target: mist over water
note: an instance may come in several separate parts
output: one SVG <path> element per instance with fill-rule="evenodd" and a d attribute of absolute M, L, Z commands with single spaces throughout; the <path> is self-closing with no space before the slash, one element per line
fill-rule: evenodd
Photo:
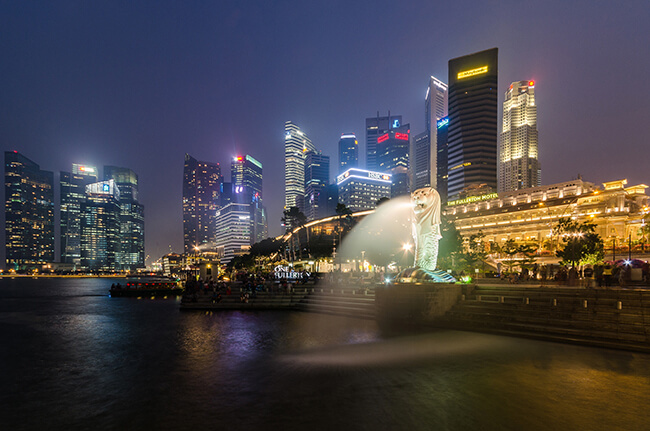
<path fill-rule="evenodd" d="M 363 218 L 346 236 L 338 250 L 341 259 L 359 259 L 363 257 L 371 263 L 376 265 L 385 266 L 392 261 L 403 261 L 407 266 L 413 264 L 413 258 L 412 251 L 405 251 L 402 246 L 407 243 L 413 244 L 411 221 L 412 208 L 410 196 L 401 196 L 382 203 L 373 213 Z"/>
<path fill-rule="evenodd" d="M 650 355 L 457 331 L 443 331 L 415 334 L 384 334 L 374 321 L 298 312 L 179 312 L 178 301 L 107 297 L 112 280 L 92 279 L 0 279 L 0 428 L 10 430 L 200 430 L 204 429 L 251 430 L 432 430 L 597 430 L 601 429 L 646 430 L 650 395 Z"/>

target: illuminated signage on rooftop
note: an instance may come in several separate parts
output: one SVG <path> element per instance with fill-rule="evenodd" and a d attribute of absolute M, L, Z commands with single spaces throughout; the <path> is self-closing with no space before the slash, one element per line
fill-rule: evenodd
<path fill-rule="evenodd" d="M 409 140 L 409 136 L 408 134 L 400 133 L 395 133 L 395 138 L 401 140 Z"/>
<path fill-rule="evenodd" d="M 444 118 L 443 118 L 438 121 L 437 122 L 437 128 L 439 129 L 449 124 L 449 119 L 450 118 L 446 117 Z"/>
<path fill-rule="evenodd" d="M 488 66 L 487 65 L 481 67 L 457 73 L 457 78 L 458 80 L 478 75 L 487 73 L 488 71 Z"/>
<path fill-rule="evenodd" d="M 370 171 L 359 169 L 353 168 L 355 169 L 350 169 L 337 177 L 337 185 L 338 185 L 349 178 L 355 178 L 375 180 L 382 182 L 391 183 L 391 175 L 383 173 Z"/>
<path fill-rule="evenodd" d="M 452 206 L 466 204 L 474 202 L 485 201 L 489 200 L 498 199 L 498 193 L 493 193 L 477 196 L 472 196 L 462 199 L 447 202 L 447 206 Z"/>
<path fill-rule="evenodd" d="M 377 139 L 377 143 L 381 143 L 389 139 L 389 135 L 388 134 L 384 134 L 384 135 L 378 137 Z"/>
<path fill-rule="evenodd" d="M 396 128 L 400 127 L 400 123 L 399 119 L 394 119 L 393 121 L 392 128 Z"/>

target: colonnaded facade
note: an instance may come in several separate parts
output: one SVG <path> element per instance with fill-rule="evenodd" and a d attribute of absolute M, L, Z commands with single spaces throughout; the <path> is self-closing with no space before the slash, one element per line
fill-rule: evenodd
<path fill-rule="evenodd" d="M 482 231 L 486 241 L 500 244 L 510 239 L 524 243 L 535 244 L 542 250 L 553 250 L 559 240 L 552 230 L 559 219 L 569 217 L 579 222 L 589 222 L 596 225 L 596 231 L 604 241 L 606 248 L 627 246 L 629 242 L 636 244 L 643 239 L 642 228 L 645 224 L 644 218 L 649 214 L 649 198 L 646 192 L 647 186 L 643 184 L 627 187 L 627 179 L 603 183 L 602 188 L 592 183 L 578 179 L 566 182 L 503 193 L 469 197 L 449 202 L 444 212 L 454 223 L 459 232 L 464 238 Z"/>

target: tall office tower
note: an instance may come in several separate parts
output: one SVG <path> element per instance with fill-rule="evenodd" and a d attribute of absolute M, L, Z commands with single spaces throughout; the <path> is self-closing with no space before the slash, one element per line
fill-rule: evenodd
<path fill-rule="evenodd" d="M 111 166 L 104 166 L 104 181 L 113 180 L 119 191 L 121 212 L 120 219 L 120 248 L 116 257 L 117 263 L 117 269 L 132 270 L 145 267 L 145 247 L 144 234 L 145 230 L 144 215 L 144 206 L 139 203 L 138 190 L 138 177 L 136 173 L 130 169 L 126 168 Z"/>
<path fill-rule="evenodd" d="M 351 168 L 358 168 L 358 141 L 355 134 L 350 133 L 348 134 L 342 134 L 338 144 L 339 156 L 339 174 Z"/>
<path fill-rule="evenodd" d="M 216 228 L 215 247 L 223 253 L 222 264 L 227 264 L 235 257 L 247 253 L 252 243 L 252 226 L 250 218 L 250 205 L 241 203 L 231 203 L 216 211 Z"/>
<path fill-rule="evenodd" d="M 393 129 L 400 128 L 402 121 L 402 117 L 389 115 L 385 117 L 380 117 L 378 111 L 376 115 L 378 116 L 366 119 L 366 168 L 371 171 L 375 171 L 379 170 L 378 156 L 377 153 L 378 138 Z"/>
<path fill-rule="evenodd" d="M 193 253 L 195 249 L 210 250 L 214 249 L 215 233 L 215 223 L 216 213 L 221 202 L 220 195 L 222 179 L 220 164 L 198 161 L 186 153 L 184 166 L 183 199 L 184 253 Z"/>
<path fill-rule="evenodd" d="M 303 210 L 304 196 L 305 190 L 304 185 L 305 167 L 305 154 L 310 151 L 316 151 L 315 147 L 311 141 L 305 133 L 301 131 L 299 127 L 290 121 L 285 122 L 285 208 L 297 207 Z"/>
<path fill-rule="evenodd" d="M 420 146 L 417 145 L 417 137 L 414 150 L 417 166 L 414 166 L 412 176 L 416 184 L 414 190 L 421 187 L 432 186 L 437 189 L 437 138 L 436 127 L 437 121 L 447 116 L 448 94 L 448 85 L 431 75 L 425 98 L 425 121 L 426 129 L 420 138 Z M 426 149 L 425 142 L 428 137 L 429 145 Z M 420 158 L 427 158 L 421 162 Z"/>
<path fill-rule="evenodd" d="M 262 191 L 263 189 L 263 168 L 262 164 L 250 155 L 234 157 L 231 163 L 231 201 L 237 203 L 249 204 L 251 213 L 250 218 L 252 225 L 252 233 L 253 243 L 266 239 L 268 231 L 266 215 L 266 211 L 263 205 Z"/>
<path fill-rule="evenodd" d="M 519 81 L 512 83 L 506 92 L 503 107 L 502 132 L 500 138 L 498 153 L 498 193 L 541 186 L 541 172 L 538 154 L 537 107 L 535 100 L 535 81 Z"/>
<path fill-rule="evenodd" d="M 54 243 L 54 201 L 53 172 L 40 170 L 40 166 L 16 151 L 5 152 L 5 220 L 6 242 L 6 261 L 8 269 L 17 269 L 31 268 L 36 265 L 53 262 L 55 250 Z"/>
<path fill-rule="evenodd" d="M 315 220 L 326 216 L 327 210 L 327 194 L 326 190 L 329 184 L 330 157 L 324 155 L 320 152 L 315 152 L 311 151 L 306 153 L 305 164 L 305 174 L 304 183 L 305 181 L 304 213 L 308 221 Z"/>
<path fill-rule="evenodd" d="M 437 174 L 436 189 L 438 192 L 443 206 L 447 201 L 447 186 L 448 176 L 447 172 L 448 158 L 448 131 L 449 121 L 448 117 L 444 117 L 438 121 L 436 134 L 437 136 Z"/>
<path fill-rule="evenodd" d="M 86 186 L 86 198 L 81 205 L 81 239 L 80 243 L 81 255 L 81 269 L 95 271 L 114 271 L 118 269 L 118 256 L 121 248 L 120 229 L 120 219 L 122 211 L 120 205 L 120 192 L 114 180 L 91 183 Z"/>
<path fill-rule="evenodd" d="M 391 175 L 386 173 L 376 172 L 352 168 L 337 177 L 338 201 L 354 212 L 373 209 L 375 208 L 378 200 L 391 197 L 391 186 L 392 182 Z"/>
<path fill-rule="evenodd" d="M 97 167 L 77 164 L 73 164 L 71 172 L 60 171 L 60 244 L 61 262 L 75 265 L 75 270 L 80 266 L 81 260 L 81 251 L 80 247 L 81 243 L 81 204 L 86 200 L 86 191 L 85 189 L 87 185 L 98 181 Z"/>
<path fill-rule="evenodd" d="M 412 147 L 409 153 L 412 156 L 409 161 L 409 168 L 411 172 L 412 184 L 414 190 L 432 185 L 431 178 L 431 161 L 438 159 L 432 157 L 432 143 L 431 134 L 428 130 L 415 136 L 412 143 Z M 435 189 L 435 181 L 433 184 Z"/>
<path fill-rule="evenodd" d="M 378 171 L 391 174 L 392 182 L 391 193 L 391 197 L 396 197 L 410 193 L 409 170 L 410 124 L 405 124 L 396 128 L 392 128 L 386 133 L 377 138 L 377 153 Z"/>
<path fill-rule="evenodd" d="M 448 198 L 452 199 L 459 196 L 464 189 L 475 188 L 483 190 L 490 189 L 495 190 L 497 185 L 497 89 L 498 67 L 498 48 L 492 49 L 449 60 L 449 89 L 448 168 Z"/>

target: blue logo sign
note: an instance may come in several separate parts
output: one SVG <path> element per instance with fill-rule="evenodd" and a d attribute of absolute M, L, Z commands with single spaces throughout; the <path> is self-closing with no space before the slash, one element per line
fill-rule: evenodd
<path fill-rule="evenodd" d="M 447 117 L 443 118 L 437 122 L 437 127 L 438 129 L 442 127 L 443 127 L 449 123 L 449 119 L 450 118 Z"/>
<path fill-rule="evenodd" d="M 396 128 L 400 127 L 400 124 L 399 119 L 394 119 L 393 122 L 392 128 Z"/>
<path fill-rule="evenodd" d="M 106 192 L 110 192 L 110 188 L 109 184 L 104 184 L 103 187 L 103 191 Z"/>

